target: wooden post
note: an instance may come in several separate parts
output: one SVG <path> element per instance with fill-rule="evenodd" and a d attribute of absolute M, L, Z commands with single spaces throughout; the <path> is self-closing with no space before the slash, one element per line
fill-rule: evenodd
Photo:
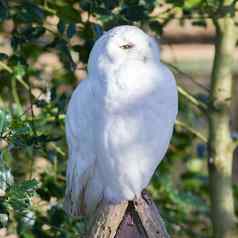
<path fill-rule="evenodd" d="M 161 217 L 158 209 L 153 201 L 146 192 L 142 192 L 141 197 L 129 202 L 125 202 L 117 205 L 102 204 L 98 209 L 95 217 L 91 224 L 89 232 L 87 238 L 170 238 L 167 232 L 162 218 Z"/>

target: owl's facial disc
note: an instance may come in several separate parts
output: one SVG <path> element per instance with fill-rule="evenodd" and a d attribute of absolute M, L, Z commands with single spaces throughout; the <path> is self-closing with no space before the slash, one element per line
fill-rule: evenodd
<path fill-rule="evenodd" d="M 134 62 L 138 63 L 159 62 L 160 60 L 160 52 L 158 46 L 156 42 L 152 37 L 148 35 L 138 28 L 134 26 L 120 26 L 114 28 L 107 32 L 98 39 L 94 46 L 90 55 L 88 66 L 90 71 L 92 72 L 96 70 L 101 71 L 105 70 L 105 72 L 109 70 L 109 66 L 114 69 L 118 67 L 123 67 L 123 65 L 128 65 Z"/>

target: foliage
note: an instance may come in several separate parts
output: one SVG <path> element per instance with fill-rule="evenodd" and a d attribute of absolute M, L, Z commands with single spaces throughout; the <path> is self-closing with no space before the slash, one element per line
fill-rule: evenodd
<path fill-rule="evenodd" d="M 0 168 L 0 221 L 1 227 L 7 227 L 10 232 L 17 232 L 20 237 L 28 238 L 33 237 L 74 237 L 85 232 L 85 223 L 84 219 L 73 220 L 66 216 L 62 209 L 65 182 L 66 148 L 64 136 L 64 118 L 66 105 L 73 88 L 77 83 L 77 74 L 85 69 L 88 57 L 93 44 L 103 31 L 117 25 L 126 24 L 135 24 L 157 36 L 163 34 L 163 29 L 173 18 L 178 18 L 181 25 L 185 19 L 190 19 L 193 25 L 205 27 L 207 23 L 205 19 L 209 13 L 212 17 L 220 12 L 218 1 L 188 0 L 184 1 L 128 0 L 119 1 L 107 0 L 55 1 L 51 0 L 19 1 L 12 1 L 0 0 L 0 21 L 1 37 L 7 40 L 6 49 L 0 52 L 0 67 L 1 71 L 0 82 L 0 147 L 1 151 Z M 158 203 L 166 219 L 174 237 L 190 237 L 204 233 L 207 238 L 211 234 L 208 213 L 207 171 L 204 169 L 206 149 L 204 144 L 198 143 L 197 139 L 183 128 L 177 127 L 167 158 L 162 164 L 150 187 L 150 191 Z M 181 98 L 180 106 L 182 119 L 191 124 L 202 115 L 185 100 Z M 39 62 L 39 58 L 47 54 L 57 56 L 60 61 L 51 63 L 50 67 Z M 47 165 L 39 172 L 36 167 L 37 161 Z M 157 8 L 165 9 L 157 15 L 152 14 Z M 175 172 L 179 165 L 181 172 Z"/>

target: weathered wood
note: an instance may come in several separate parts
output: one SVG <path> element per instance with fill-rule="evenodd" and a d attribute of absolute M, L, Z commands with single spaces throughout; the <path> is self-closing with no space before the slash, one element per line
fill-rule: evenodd
<path fill-rule="evenodd" d="M 146 192 L 142 192 L 142 196 L 134 202 L 134 206 L 136 211 L 137 212 L 149 238 L 169 238 L 164 222 L 161 216 L 157 207 L 153 201 L 148 195 Z"/>
<path fill-rule="evenodd" d="M 97 210 L 96 215 L 90 226 L 91 227 L 89 233 L 87 237 L 90 238 L 114 238 L 116 234 L 118 228 L 122 220 L 127 208 L 129 202 L 125 202 L 120 204 L 115 205 L 109 204 L 111 205 L 102 204 Z"/>
<path fill-rule="evenodd" d="M 152 199 L 148 195 L 146 192 L 143 192 L 141 197 L 129 202 L 125 202 L 117 205 L 102 204 L 97 211 L 94 221 L 92 221 L 90 230 L 87 238 L 170 238 L 166 230 L 163 220 L 160 215 L 159 211 Z"/>
<path fill-rule="evenodd" d="M 135 208 L 133 202 L 129 202 L 128 205 L 126 212 L 120 225 L 116 233 L 116 234 L 115 238 L 139 238 L 143 238 L 147 237 L 146 231 L 145 231 L 138 215 L 135 210 Z"/>

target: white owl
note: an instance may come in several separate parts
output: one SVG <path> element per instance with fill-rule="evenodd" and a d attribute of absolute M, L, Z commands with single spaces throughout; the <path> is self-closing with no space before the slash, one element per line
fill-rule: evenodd
<path fill-rule="evenodd" d="M 178 108 L 178 100 L 175 80 L 168 68 L 160 62 L 160 51 L 155 40 L 138 28 L 133 26 L 118 26 L 103 34 L 96 42 L 90 54 L 88 65 L 88 78 L 80 83 L 74 92 L 69 103 L 66 119 L 66 131 L 69 150 L 69 157 L 67 169 L 67 185 L 64 205 L 67 212 L 74 216 L 92 213 L 100 202 L 117 203 L 126 200 L 133 200 L 148 185 L 155 170 L 165 155 L 171 138 Z"/>

